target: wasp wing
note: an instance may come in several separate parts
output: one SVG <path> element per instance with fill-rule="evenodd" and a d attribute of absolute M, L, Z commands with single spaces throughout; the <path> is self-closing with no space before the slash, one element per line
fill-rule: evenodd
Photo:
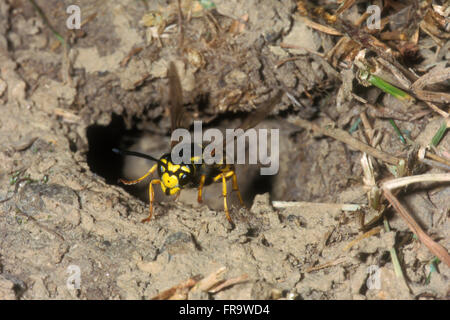
<path fill-rule="evenodd" d="M 235 132 L 235 136 L 233 140 L 229 141 L 226 138 L 226 143 L 224 147 L 222 141 L 218 144 L 214 145 L 213 151 L 210 156 L 215 156 L 215 150 L 219 149 L 223 147 L 223 155 L 225 155 L 226 160 L 223 162 L 230 163 L 234 163 L 234 159 L 228 159 L 226 153 L 226 149 L 229 144 L 234 144 L 236 140 L 240 137 L 245 134 L 245 131 L 257 125 L 263 120 L 272 112 L 274 108 L 279 102 L 283 94 L 283 90 L 279 90 L 276 95 L 260 105 L 257 109 L 249 113 L 242 123 L 237 129 L 243 129 Z"/>
<path fill-rule="evenodd" d="M 169 80 L 169 98 L 168 96 L 169 111 L 171 122 L 171 133 L 178 128 L 182 128 L 186 127 L 186 117 L 184 113 L 183 102 L 183 93 L 180 79 L 176 68 L 174 63 L 170 61 L 167 75 Z M 172 141 L 172 147 L 178 142 Z"/>
<path fill-rule="evenodd" d="M 279 90 L 276 95 L 262 104 L 255 110 L 248 115 L 239 128 L 245 131 L 257 125 L 269 115 L 273 110 L 280 100 L 282 96 L 283 92 Z"/>

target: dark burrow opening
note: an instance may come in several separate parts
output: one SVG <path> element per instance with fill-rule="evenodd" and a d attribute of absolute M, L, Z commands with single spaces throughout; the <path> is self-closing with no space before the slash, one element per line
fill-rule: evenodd
<path fill-rule="evenodd" d="M 87 155 L 87 161 L 91 171 L 105 179 L 106 183 L 123 187 L 129 193 L 143 201 L 148 202 L 148 184 L 151 179 L 149 178 L 139 184 L 128 186 L 124 185 L 119 182 L 120 178 L 132 180 L 138 177 L 127 176 L 126 170 L 128 161 L 132 161 L 134 157 L 126 157 L 112 152 L 112 148 L 129 149 L 134 145 L 133 150 L 149 154 L 158 159 L 162 154 L 170 151 L 169 138 L 156 134 L 152 134 L 141 130 L 137 129 L 137 122 L 132 129 L 127 129 L 123 118 L 117 114 L 113 114 L 110 122 L 107 126 L 95 124 L 87 127 L 87 135 L 89 147 Z M 240 190 L 246 206 L 250 208 L 256 195 L 272 191 L 274 176 L 259 174 L 259 165 L 236 165 L 236 171 Z M 157 148 L 150 150 L 142 150 L 136 149 L 136 143 L 145 136 L 149 140 L 158 141 L 159 145 L 163 145 L 165 149 Z M 205 192 L 215 201 L 221 198 L 221 183 L 214 183 L 213 185 L 206 187 Z M 140 175 L 144 175 L 154 162 L 148 160 L 144 160 L 146 165 L 138 170 Z M 232 121 L 236 121 L 236 115 L 224 116 L 224 122 L 228 124 Z M 159 187 L 155 187 L 156 201 L 161 201 L 162 194 Z M 219 126 L 221 121 L 214 121 L 211 125 L 214 127 Z M 231 193 L 231 181 L 228 181 L 228 187 Z M 151 177 L 156 178 L 159 176 L 155 172 Z M 163 201 L 171 201 L 167 199 Z M 184 189 L 182 193 L 186 192 Z"/>
<path fill-rule="evenodd" d="M 121 170 L 124 164 L 124 159 L 112 152 L 112 148 L 117 148 L 119 143 L 127 132 L 124 121 L 120 116 L 113 114 L 112 119 L 109 125 L 105 126 L 95 124 L 88 127 L 87 130 L 87 134 L 89 149 L 87 155 L 87 162 L 92 172 L 104 178 L 108 184 L 116 184 L 121 174 Z"/>

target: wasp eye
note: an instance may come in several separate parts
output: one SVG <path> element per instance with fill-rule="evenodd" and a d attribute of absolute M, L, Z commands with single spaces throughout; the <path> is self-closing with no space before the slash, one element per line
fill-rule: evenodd
<path fill-rule="evenodd" d="M 188 179 L 189 177 L 184 173 L 179 176 L 180 184 L 183 185 L 187 184 L 188 183 Z"/>

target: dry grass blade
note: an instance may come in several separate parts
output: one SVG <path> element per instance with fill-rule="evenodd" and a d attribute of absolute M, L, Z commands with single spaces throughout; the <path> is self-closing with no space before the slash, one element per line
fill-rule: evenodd
<path fill-rule="evenodd" d="M 434 254 L 450 268 L 450 256 L 446 249 L 432 239 L 426 234 L 409 213 L 401 204 L 398 200 L 392 193 L 389 189 L 383 187 L 383 193 L 386 198 L 405 221 L 410 229 L 412 230 L 430 251 Z"/>
<path fill-rule="evenodd" d="M 347 259 L 346 257 L 342 257 L 333 261 L 322 264 L 322 265 L 311 267 L 305 270 L 308 273 L 326 268 L 330 267 L 335 266 L 342 263 L 346 261 Z"/>
<path fill-rule="evenodd" d="M 372 125 L 371 125 L 367 116 L 365 112 L 364 111 L 360 113 L 360 117 L 364 126 L 365 130 L 365 132 L 369 140 L 371 146 L 373 146 L 373 142 L 374 132 Z"/>
<path fill-rule="evenodd" d="M 361 209 L 361 205 L 355 204 L 350 204 L 328 203 L 318 203 L 298 201 L 274 201 L 273 200 L 272 205 L 274 208 L 281 209 L 293 207 L 311 207 L 319 209 L 324 208 L 328 208 L 330 207 L 339 209 L 343 211 L 356 211 Z"/>
<path fill-rule="evenodd" d="M 398 68 L 388 61 L 380 57 L 375 61 L 390 71 L 395 78 L 398 84 L 404 89 L 409 89 L 411 85 L 411 81 L 403 74 L 401 70 L 398 69 Z"/>
<path fill-rule="evenodd" d="M 216 293 L 220 291 L 236 284 L 243 283 L 247 281 L 248 279 L 248 275 L 246 274 L 244 274 L 238 277 L 229 279 L 223 282 L 223 283 L 208 291 L 210 293 Z"/>
<path fill-rule="evenodd" d="M 435 92 L 417 89 L 414 92 L 417 98 L 424 101 L 439 103 L 443 103 L 447 104 L 450 103 L 450 94 L 442 92 Z"/>
<path fill-rule="evenodd" d="M 206 292 L 215 286 L 219 283 L 223 281 L 223 277 L 225 272 L 226 272 L 226 267 L 221 267 L 221 268 L 211 274 L 205 278 L 201 280 L 193 287 L 191 291 L 193 292 L 198 291 L 202 291 Z"/>
<path fill-rule="evenodd" d="M 325 26 L 308 19 L 309 18 L 301 17 L 300 19 L 303 23 L 312 28 L 316 30 L 330 35 L 340 36 L 344 35 L 341 32 L 331 27 Z"/>
<path fill-rule="evenodd" d="M 179 32 L 179 43 L 178 43 L 180 51 L 182 50 L 184 43 L 184 38 L 183 19 L 183 15 L 181 5 L 181 1 L 179 0 L 177 0 L 177 12 L 178 16 Z"/>
<path fill-rule="evenodd" d="M 436 83 L 446 81 L 444 80 L 450 79 L 450 68 L 447 68 L 443 69 L 436 69 L 438 70 L 433 69 L 433 70 L 425 74 L 414 82 L 410 88 L 414 91 L 419 90 L 428 85 Z"/>
<path fill-rule="evenodd" d="M 400 178 L 387 181 L 382 184 L 382 188 L 390 190 L 405 186 L 412 183 L 423 182 L 450 182 L 450 173 L 443 173 L 441 174 L 428 174 L 418 175 Z"/>
<path fill-rule="evenodd" d="M 62 120 L 69 123 L 80 123 L 81 119 L 81 117 L 67 110 L 60 108 L 56 107 L 55 109 L 54 107 L 54 114 L 58 116 L 62 117 Z"/>
<path fill-rule="evenodd" d="M 446 166 L 450 167 L 450 160 L 448 159 L 443 158 L 437 155 L 433 154 L 429 152 L 425 152 L 425 156 L 436 161 L 446 165 Z"/>
<path fill-rule="evenodd" d="M 224 282 L 224 274 L 227 270 L 226 267 L 222 267 L 217 270 L 206 277 L 200 280 L 200 276 L 193 277 L 179 284 L 161 292 L 152 298 L 152 300 L 187 300 L 189 294 L 202 291 L 203 292 L 216 293 L 235 284 L 246 282 L 248 279 L 248 275 L 244 274 L 238 277 L 229 279 Z"/>
<path fill-rule="evenodd" d="M 175 298 L 179 299 L 183 299 L 183 297 L 187 298 L 187 294 L 189 289 L 195 285 L 198 281 L 196 277 L 192 278 L 190 278 L 184 282 L 170 288 L 158 294 L 151 299 L 154 300 L 166 300 Z"/>
<path fill-rule="evenodd" d="M 343 130 L 336 128 L 323 128 L 306 120 L 298 118 L 289 118 L 288 121 L 303 128 L 314 131 L 333 138 L 347 144 L 351 147 L 366 153 L 387 163 L 397 165 L 401 159 L 386 153 L 378 149 L 371 147 L 364 143 L 354 138 L 347 132 Z"/>
<path fill-rule="evenodd" d="M 340 6 L 336 12 L 336 15 L 338 15 L 340 14 L 352 6 L 355 2 L 355 0 L 345 0 Z"/>
<path fill-rule="evenodd" d="M 350 242 L 343 250 L 343 251 L 347 251 L 348 250 L 353 246 L 362 240 L 378 233 L 383 229 L 381 227 L 377 227 L 370 230 L 359 236 L 355 239 Z"/>
<path fill-rule="evenodd" d="M 437 161 L 426 159 L 420 159 L 420 161 L 430 166 L 431 167 L 435 167 L 441 169 L 441 170 L 450 171 L 450 166 L 444 163 L 439 162 Z"/>
<path fill-rule="evenodd" d="M 449 118 L 449 114 L 446 112 L 438 108 L 437 106 L 430 102 L 426 101 L 424 102 L 433 110 L 438 113 L 445 118 Z"/>
<path fill-rule="evenodd" d="M 418 152 L 417 155 L 418 160 L 432 166 L 438 167 L 444 170 L 449 171 L 450 171 L 450 160 L 439 156 L 432 153 L 428 152 L 426 147 L 421 147 Z M 425 157 L 429 158 L 429 159 L 425 159 Z M 428 160 L 430 159 L 434 159 L 432 160 Z"/>

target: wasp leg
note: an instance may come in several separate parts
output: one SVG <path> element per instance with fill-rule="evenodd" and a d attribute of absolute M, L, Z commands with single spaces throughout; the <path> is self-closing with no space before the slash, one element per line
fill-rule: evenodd
<path fill-rule="evenodd" d="M 232 176 L 233 175 L 233 171 L 227 171 L 229 172 L 219 174 L 212 180 L 217 181 L 221 178 L 222 178 L 222 192 L 224 199 L 224 209 L 226 216 L 227 219 L 232 225 L 233 223 L 230 216 L 227 203 L 227 192 L 226 179 Z"/>
<path fill-rule="evenodd" d="M 222 175 L 223 189 L 222 191 L 224 199 L 224 208 L 227 220 L 231 223 L 232 223 L 232 221 L 228 210 L 227 201 L 227 192 L 226 179 L 225 174 L 220 174 Z"/>
<path fill-rule="evenodd" d="M 202 192 L 206 177 L 206 175 L 202 175 L 200 179 L 198 190 L 198 203 L 202 203 Z"/>
<path fill-rule="evenodd" d="M 142 223 L 149 222 L 151 219 L 153 212 L 154 193 L 153 184 L 161 184 L 161 180 L 157 179 L 155 179 L 151 181 L 149 185 L 149 199 L 150 203 L 149 210 L 149 216 L 141 221 Z"/>
<path fill-rule="evenodd" d="M 232 181 L 233 191 L 236 191 L 240 202 L 241 206 L 245 207 L 243 200 L 240 193 L 237 181 L 237 177 L 235 172 L 233 171 L 232 177 Z"/>
<path fill-rule="evenodd" d="M 157 163 L 150 168 L 150 169 L 145 175 L 135 180 L 128 181 L 128 180 L 120 179 L 118 180 L 124 184 L 129 185 L 130 185 L 138 183 L 147 177 L 154 172 L 157 168 Z"/>
<path fill-rule="evenodd" d="M 233 177 L 232 178 L 232 184 L 233 188 L 232 190 L 237 192 L 237 195 L 239 199 L 241 205 L 245 207 L 243 200 L 241 196 L 237 181 L 237 177 L 235 172 L 236 171 L 232 170 L 225 173 L 224 172 L 225 178 Z M 217 175 L 213 180 L 215 183 L 219 178 L 220 180 L 221 175 Z"/>
<path fill-rule="evenodd" d="M 213 178 L 213 182 L 217 182 L 218 180 L 222 178 L 222 176 L 226 179 L 230 177 L 234 174 L 234 171 L 228 171 L 226 172 L 220 173 L 220 174 Z"/>

